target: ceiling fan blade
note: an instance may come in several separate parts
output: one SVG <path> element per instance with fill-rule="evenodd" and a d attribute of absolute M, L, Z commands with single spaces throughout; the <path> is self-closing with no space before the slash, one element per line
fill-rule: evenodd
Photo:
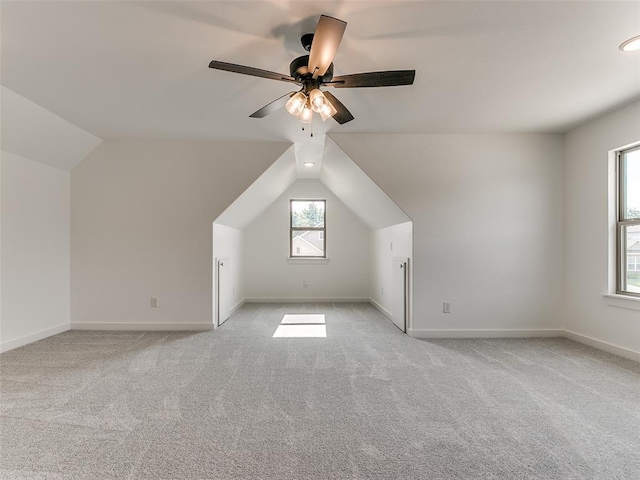
<path fill-rule="evenodd" d="M 347 23 L 341 20 L 331 17 L 325 15 L 321 15 L 316 28 L 313 39 L 310 52 L 308 68 L 313 74 L 314 78 L 324 75 L 333 61 L 343 36 Z"/>
<path fill-rule="evenodd" d="M 295 83 L 295 79 L 287 75 L 251 67 L 218 61 L 210 61 L 209 68 L 247 75 L 275 80 Z"/>
<path fill-rule="evenodd" d="M 297 92 L 289 92 L 268 104 L 263 107 L 249 116 L 252 118 L 262 118 L 276 111 L 285 106 L 285 105 L 291 96 Z"/>
<path fill-rule="evenodd" d="M 414 83 L 415 75 L 415 70 L 399 70 L 393 71 L 370 72 L 334 77 L 331 82 L 326 83 L 325 85 L 337 88 L 381 87 L 411 85 Z"/>
<path fill-rule="evenodd" d="M 324 95 L 337 111 L 337 113 L 333 117 L 339 124 L 343 124 L 348 122 L 354 119 L 353 115 L 349 111 L 336 97 L 329 92 L 323 91 Z"/>

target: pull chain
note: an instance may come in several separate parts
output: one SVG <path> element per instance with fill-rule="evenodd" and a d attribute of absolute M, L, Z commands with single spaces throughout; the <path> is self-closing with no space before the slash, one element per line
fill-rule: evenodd
<path fill-rule="evenodd" d="M 310 136 L 312 139 L 314 135 L 313 132 L 313 124 L 311 124 L 309 128 L 310 132 Z M 305 129 L 304 124 L 301 128 L 302 131 L 305 132 Z"/>

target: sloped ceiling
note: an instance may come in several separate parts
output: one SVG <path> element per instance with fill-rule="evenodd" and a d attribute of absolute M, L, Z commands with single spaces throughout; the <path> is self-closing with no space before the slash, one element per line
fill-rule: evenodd
<path fill-rule="evenodd" d="M 411 220 L 385 192 L 368 176 L 353 161 L 334 141 L 327 137 L 325 141 L 325 146 L 320 179 L 326 186 L 372 230 L 386 227 L 406 222 Z"/>
<path fill-rule="evenodd" d="M 263 212 L 297 180 L 296 169 L 296 162 L 294 146 L 291 146 L 239 197 L 217 218 L 214 222 L 241 230 L 245 228 Z"/>
<path fill-rule="evenodd" d="M 66 171 L 70 171 L 78 164 L 100 143 L 101 139 L 79 128 L 29 100 L 2 86 L 0 92 L 1 142 L 2 150 Z"/>
<path fill-rule="evenodd" d="M 308 174 L 300 164 L 298 145 L 293 145 L 214 221 L 241 230 L 249 225 L 277 199 L 297 180 L 302 179 L 317 178 L 348 208 L 371 230 L 382 228 L 412 220 L 329 138 L 325 137 L 321 166 L 315 175 Z M 302 155 L 308 153 L 302 148 Z M 322 147 L 322 142 L 317 143 Z"/>
<path fill-rule="evenodd" d="M 250 119 L 249 114 L 292 89 L 286 83 L 211 70 L 207 67 L 212 58 L 287 73 L 290 61 L 304 53 L 299 42 L 300 35 L 314 30 L 319 14 L 330 14 L 349 22 L 344 39 L 335 59 L 336 74 L 393 69 L 417 69 L 415 86 L 374 89 L 335 89 L 335 93 L 352 112 L 356 120 L 342 126 L 332 121 L 315 121 L 314 132 L 473 133 L 516 132 L 558 132 L 640 96 L 640 55 L 620 52 L 617 45 L 638 33 L 638 2 L 602 1 L 322 1 L 234 1 L 141 1 L 30 1 L 2 2 L 2 84 L 99 138 L 132 137 L 281 140 L 298 142 L 310 135 L 284 109 L 264 119 Z"/>

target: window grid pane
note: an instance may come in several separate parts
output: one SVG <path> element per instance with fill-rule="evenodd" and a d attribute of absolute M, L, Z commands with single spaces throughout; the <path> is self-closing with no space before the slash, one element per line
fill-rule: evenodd
<path fill-rule="evenodd" d="M 326 200 L 290 200 L 290 257 L 309 257 L 326 258 L 325 237 L 326 230 L 325 225 L 325 213 Z"/>
<path fill-rule="evenodd" d="M 636 148 L 622 153 L 619 166 L 620 170 L 620 187 L 621 191 L 620 202 L 621 203 L 620 220 L 640 220 L 640 148 Z"/>
<path fill-rule="evenodd" d="M 302 228 L 323 228 L 325 219 L 325 201 L 300 200 L 291 200 L 291 227 Z"/>
<path fill-rule="evenodd" d="M 618 254 L 618 281 L 617 292 L 629 295 L 640 296 L 640 145 L 618 153 L 618 160 Z"/>
<path fill-rule="evenodd" d="M 324 257 L 324 240 L 319 238 L 319 234 L 323 231 L 319 230 L 292 230 L 291 234 L 292 236 L 291 240 L 292 244 L 292 257 L 298 256 L 309 257 Z"/>
<path fill-rule="evenodd" d="M 621 230 L 624 240 L 621 267 L 626 266 L 626 271 L 623 271 L 621 277 L 622 282 L 621 289 L 622 293 L 628 293 L 636 295 L 640 295 L 640 221 L 636 224 L 624 225 Z"/>

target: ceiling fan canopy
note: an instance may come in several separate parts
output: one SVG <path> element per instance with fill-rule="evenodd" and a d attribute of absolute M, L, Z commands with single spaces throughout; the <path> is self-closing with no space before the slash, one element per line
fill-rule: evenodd
<path fill-rule="evenodd" d="M 209 68 L 296 84 L 301 87 L 299 91 L 292 91 L 282 96 L 250 115 L 253 118 L 262 118 L 285 106 L 289 112 L 305 123 L 311 123 L 314 112 L 319 113 L 324 121 L 331 116 L 341 125 L 355 119 L 348 109 L 330 92 L 319 90 L 323 86 L 337 88 L 358 88 L 412 85 L 415 78 L 415 70 L 402 70 L 370 72 L 333 77 L 333 62 L 346 28 L 347 22 L 325 15 L 321 15 L 314 33 L 305 34 L 301 38 L 302 45 L 309 53 L 293 60 L 290 64 L 290 76 L 261 69 L 214 60 L 209 63 Z"/>

